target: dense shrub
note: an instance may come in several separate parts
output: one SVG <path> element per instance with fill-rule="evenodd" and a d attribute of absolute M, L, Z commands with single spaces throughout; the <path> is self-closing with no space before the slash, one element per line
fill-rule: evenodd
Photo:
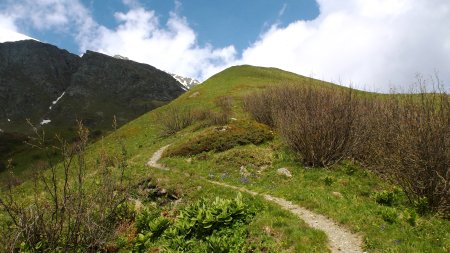
<path fill-rule="evenodd" d="M 219 152 L 227 150 L 239 145 L 254 144 L 259 144 L 265 141 L 273 139 L 273 133 L 267 126 L 253 121 L 236 121 L 227 125 L 219 127 L 211 127 L 204 130 L 192 137 L 177 144 L 170 146 L 166 151 L 164 155 L 167 156 L 183 156 L 199 154 L 203 152 L 214 151 Z"/>

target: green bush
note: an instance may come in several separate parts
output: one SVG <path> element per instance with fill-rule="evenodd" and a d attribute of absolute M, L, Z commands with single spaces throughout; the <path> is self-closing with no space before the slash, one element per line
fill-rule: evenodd
<path fill-rule="evenodd" d="M 393 206 L 395 201 L 396 201 L 396 195 L 394 192 L 390 191 L 382 191 L 374 194 L 374 197 L 376 202 L 381 205 L 389 206 Z"/>
<path fill-rule="evenodd" d="M 264 166 L 268 166 L 272 164 L 273 156 L 273 151 L 269 148 L 260 147 L 249 145 L 250 146 L 239 147 L 220 153 L 215 156 L 213 160 L 216 165 L 228 168 L 238 168 L 242 166 L 249 167 L 254 167 L 258 168 Z"/>
<path fill-rule="evenodd" d="M 331 177 L 328 176 L 324 178 L 324 182 L 326 186 L 330 186 L 334 183 L 334 179 Z"/>
<path fill-rule="evenodd" d="M 170 219 L 160 215 L 155 216 L 154 212 L 145 211 L 136 218 L 136 227 L 139 233 L 134 243 L 134 251 L 141 252 L 146 252 L 157 247 L 159 249 L 163 248 L 165 252 L 238 252 L 243 248 L 247 235 L 247 231 L 246 226 L 255 214 L 255 210 L 244 202 L 240 194 L 234 199 L 225 199 L 217 198 L 213 202 L 203 199 L 182 209 L 174 219 Z"/>
<path fill-rule="evenodd" d="M 193 137 L 178 144 L 173 145 L 167 149 L 164 156 L 183 156 L 194 155 L 210 151 L 221 152 L 240 145 L 255 144 L 260 144 L 265 141 L 273 139 L 273 132 L 265 125 L 252 121 L 237 121 L 221 127 L 209 127 Z"/>
<path fill-rule="evenodd" d="M 403 212 L 403 219 L 412 226 L 415 226 L 417 223 L 417 214 L 415 210 L 412 210 L 408 209 Z"/>
<path fill-rule="evenodd" d="M 396 222 L 397 222 L 398 218 L 398 214 L 396 209 L 392 208 L 384 208 L 380 213 L 384 221 L 388 222 L 388 223 L 392 224 Z"/>

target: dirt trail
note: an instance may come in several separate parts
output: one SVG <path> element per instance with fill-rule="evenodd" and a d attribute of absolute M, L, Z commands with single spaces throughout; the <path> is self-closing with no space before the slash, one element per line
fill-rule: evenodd
<path fill-rule="evenodd" d="M 150 159 L 146 164 L 147 166 L 156 168 L 164 170 L 169 170 L 163 166 L 164 165 L 158 163 L 163 153 L 170 145 L 166 145 L 155 152 Z"/>
<path fill-rule="evenodd" d="M 355 234 L 340 226 L 335 222 L 324 216 L 311 211 L 284 199 L 265 194 L 261 194 L 241 187 L 238 187 L 224 183 L 215 181 L 207 180 L 211 183 L 243 192 L 256 196 L 257 195 L 263 196 L 267 200 L 276 204 L 289 211 L 306 222 L 311 227 L 322 231 L 327 235 L 331 252 L 334 253 L 340 252 L 347 253 L 362 253 L 364 252 L 361 247 L 362 243 L 362 239 L 359 235 Z M 158 163 L 161 156 L 164 151 L 169 145 L 163 147 L 154 153 L 150 160 L 147 162 L 147 166 L 158 168 L 158 169 L 169 170 L 169 169 Z"/>

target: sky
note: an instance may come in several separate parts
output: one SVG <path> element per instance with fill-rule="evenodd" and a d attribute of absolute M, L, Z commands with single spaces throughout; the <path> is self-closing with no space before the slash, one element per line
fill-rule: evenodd
<path fill-rule="evenodd" d="M 230 66 L 246 64 L 279 68 L 323 80 L 370 91 L 385 92 L 393 89 L 406 91 L 419 82 L 424 82 L 429 88 L 441 85 L 446 91 L 450 90 L 450 20 L 450 1 L 446 0 L 243 0 L 213 1 L 209 0 L 0 0 L 0 42 L 32 38 L 55 45 L 81 56 L 86 50 L 98 51 L 112 56 L 118 54 L 135 61 L 149 64 L 168 72 L 203 80 Z"/>

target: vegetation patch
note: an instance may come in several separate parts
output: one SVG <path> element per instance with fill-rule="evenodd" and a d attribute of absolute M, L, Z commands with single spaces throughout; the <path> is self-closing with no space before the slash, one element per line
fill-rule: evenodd
<path fill-rule="evenodd" d="M 220 167 L 235 168 L 239 168 L 242 166 L 257 168 L 266 167 L 272 165 L 273 156 L 273 152 L 270 148 L 260 147 L 253 145 L 249 145 L 247 146 L 237 147 L 215 155 L 213 161 L 216 165 Z"/>
<path fill-rule="evenodd" d="M 156 212 L 144 211 L 137 217 L 136 224 L 138 235 L 135 241 L 133 250 L 137 252 L 143 252 L 163 250 L 167 252 L 240 252 L 243 247 L 248 235 L 247 226 L 256 212 L 253 208 L 244 202 L 240 194 L 234 199 L 222 199 L 218 197 L 213 201 L 202 199 L 180 210 L 176 215 L 172 216 L 167 213 L 160 214 Z"/>
<path fill-rule="evenodd" d="M 252 121 L 236 121 L 227 125 L 219 127 L 210 127 L 198 133 L 194 136 L 183 141 L 168 148 L 164 155 L 165 156 L 185 156 L 194 155 L 210 151 L 219 152 L 227 150 L 237 146 L 251 144 L 260 144 L 266 141 L 273 139 L 273 132 L 265 125 Z"/>

